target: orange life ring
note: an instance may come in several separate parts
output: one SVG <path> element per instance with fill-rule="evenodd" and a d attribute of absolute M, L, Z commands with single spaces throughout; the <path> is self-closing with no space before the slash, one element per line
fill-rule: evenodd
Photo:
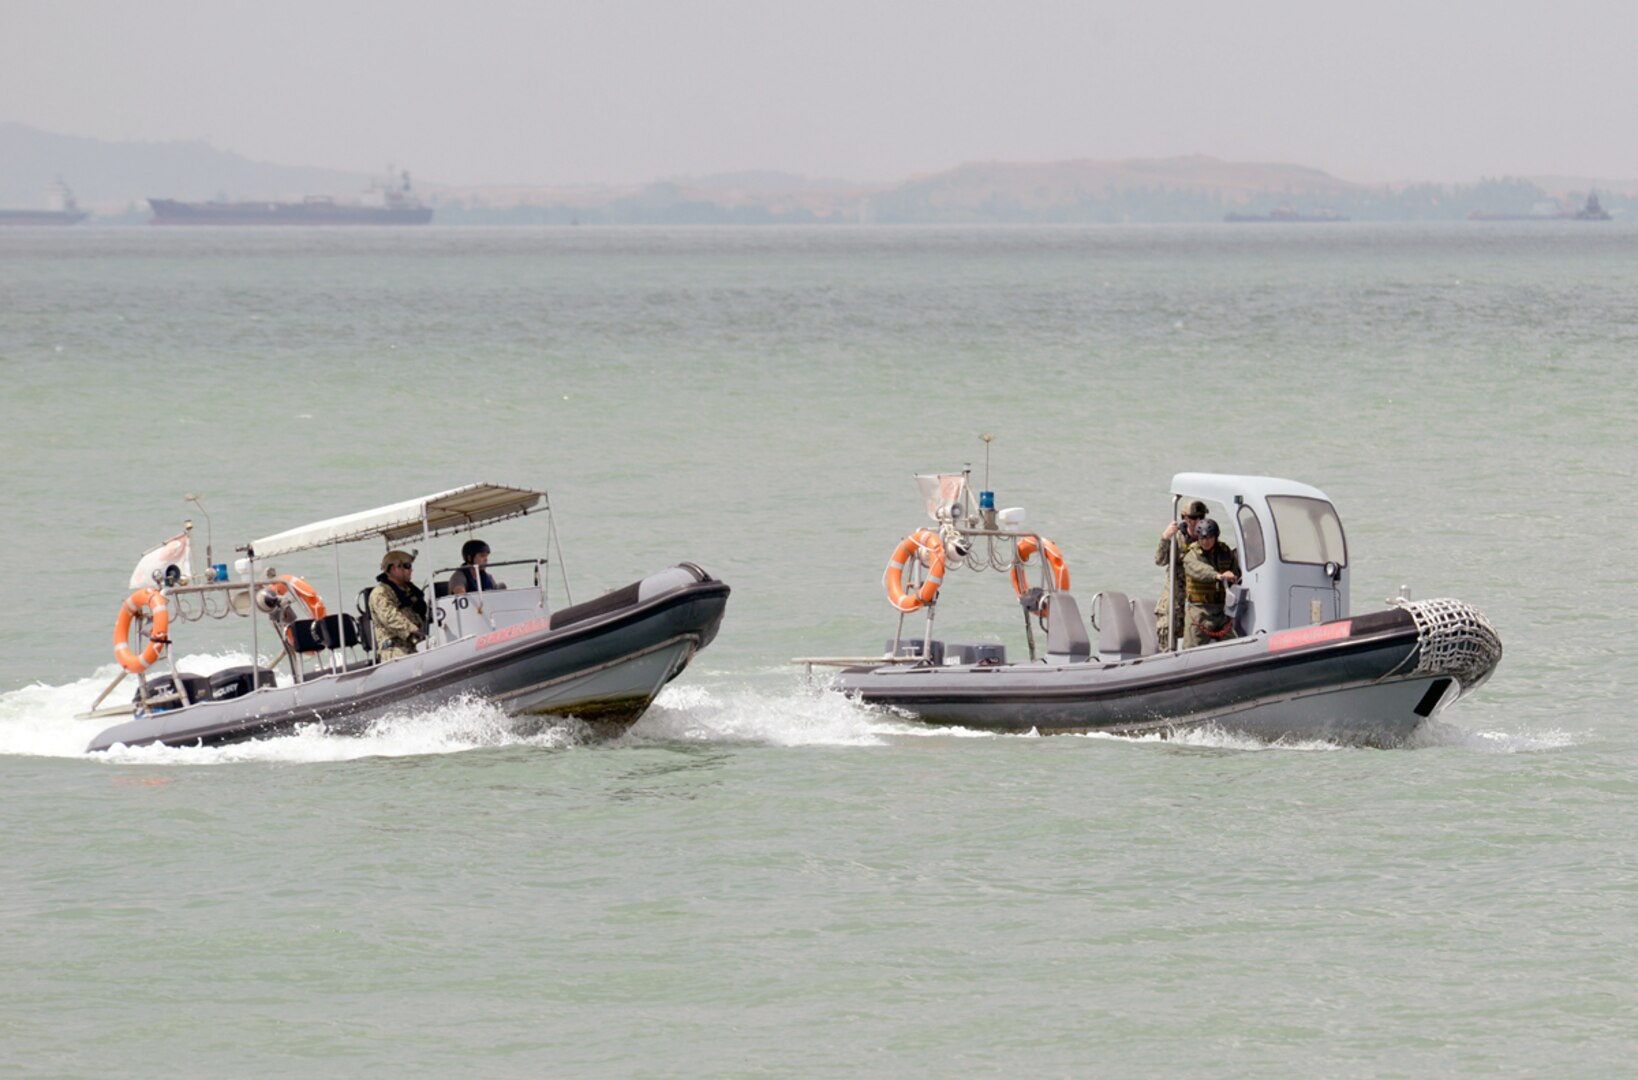
<path fill-rule="evenodd" d="M 168 645 L 168 603 L 162 591 L 156 588 L 138 588 L 124 603 L 117 618 L 113 638 L 116 659 L 127 672 L 140 674 L 160 658 Z M 134 617 L 142 610 L 148 611 L 153 623 L 148 643 L 140 655 L 132 652 L 129 642 L 129 632 Z"/>
<path fill-rule="evenodd" d="M 312 619 L 323 620 L 327 614 L 327 610 L 320 596 L 312 586 L 302 578 L 292 575 L 282 575 L 268 586 L 270 590 L 280 595 L 293 592 L 307 608 Z M 287 641 L 293 648 L 295 644 L 293 627 L 286 627 L 284 633 Z"/>
<path fill-rule="evenodd" d="M 321 598 L 314 588 L 302 578 L 292 575 L 282 575 L 269 586 L 275 593 L 283 595 L 292 590 L 308 609 L 312 619 L 322 619 L 327 615 L 327 610 Z"/>
<path fill-rule="evenodd" d="M 928 529 L 920 529 L 903 540 L 896 549 L 887 567 L 884 578 L 890 604 L 902 612 L 914 611 L 933 602 L 942 584 L 946 563 L 944 544 L 936 533 Z M 904 570 L 910 558 L 919 557 L 923 551 L 930 552 L 930 563 L 928 576 L 918 591 L 908 591 L 903 584 Z"/>
<path fill-rule="evenodd" d="M 1037 550 L 1036 537 L 1026 535 L 1017 542 L 1017 560 L 1011 570 L 1012 582 L 1017 595 L 1022 598 L 1029 588 L 1027 576 L 1023 563 L 1033 556 Z M 1046 563 L 1052 574 L 1055 588 L 1060 591 L 1068 591 L 1070 587 L 1070 576 L 1062 553 L 1050 539 L 1042 538 L 1041 545 Z"/>

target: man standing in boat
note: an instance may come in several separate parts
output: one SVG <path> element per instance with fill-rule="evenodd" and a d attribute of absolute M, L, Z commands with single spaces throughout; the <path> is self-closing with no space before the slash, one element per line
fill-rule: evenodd
<path fill-rule="evenodd" d="M 417 643 L 425 637 L 428 615 L 428 607 L 423 593 L 413 582 L 413 555 L 400 550 L 386 552 L 381 562 L 382 571 L 377 578 L 378 585 L 370 592 L 369 603 L 373 632 L 381 661 L 385 662 L 413 653 Z"/>
<path fill-rule="evenodd" d="M 1234 584 L 1240 575 L 1240 564 L 1234 548 L 1219 539 L 1219 525 L 1208 516 L 1200 522 L 1196 530 L 1196 541 L 1183 557 L 1183 572 L 1187 579 L 1187 598 L 1183 647 L 1187 649 L 1233 636 L 1233 626 L 1224 613 L 1225 586 Z"/>
<path fill-rule="evenodd" d="M 1207 515 L 1207 508 L 1201 500 L 1192 500 L 1183 510 L 1180 520 L 1171 522 L 1164 529 L 1156 549 L 1155 566 L 1172 566 L 1170 585 L 1163 589 L 1155 608 L 1158 644 L 1160 651 L 1169 650 L 1173 629 L 1179 625 L 1183 612 L 1186 583 L 1183 567 L 1184 556 L 1196 538 L 1196 530 L 1199 523 Z M 1171 558 L 1174 544 L 1177 550 L 1175 561 Z M 1171 609 L 1168 617 L 1168 603 Z"/>

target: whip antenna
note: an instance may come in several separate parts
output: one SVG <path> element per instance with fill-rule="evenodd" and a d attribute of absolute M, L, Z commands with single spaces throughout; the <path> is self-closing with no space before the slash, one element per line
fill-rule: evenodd
<path fill-rule="evenodd" d="M 210 516 L 203 506 L 201 495 L 190 493 L 184 496 L 184 501 L 194 504 L 206 521 L 207 531 L 206 563 L 208 568 L 214 568 L 214 561 L 212 547 L 212 533 Z"/>

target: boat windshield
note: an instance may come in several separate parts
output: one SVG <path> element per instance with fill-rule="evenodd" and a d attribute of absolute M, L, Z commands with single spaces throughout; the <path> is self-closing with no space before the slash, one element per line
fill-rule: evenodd
<path fill-rule="evenodd" d="M 1238 512 L 1238 516 L 1243 543 L 1242 560 L 1244 569 L 1247 571 L 1258 568 L 1266 559 L 1266 550 L 1262 526 L 1256 514 L 1250 506 L 1242 505 Z"/>
<path fill-rule="evenodd" d="M 1323 565 L 1329 561 L 1343 567 L 1347 565 L 1346 543 L 1341 524 L 1333 506 L 1325 500 L 1298 496 L 1269 496 L 1267 501 L 1273 516 L 1281 560 L 1288 563 Z"/>

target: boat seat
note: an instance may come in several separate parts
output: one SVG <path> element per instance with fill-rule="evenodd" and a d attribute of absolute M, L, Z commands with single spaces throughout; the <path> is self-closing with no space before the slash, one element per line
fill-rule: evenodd
<path fill-rule="evenodd" d="M 338 612 L 319 621 L 318 631 L 320 639 L 331 653 L 328 669 L 333 672 L 343 672 L 371 666 L 376 662 L 369 632 L 369 620 Z"/>
<path fill-rule="evenodd" d="M 1134 599 L 1131 601 L 1133 616 L 1137 626 L 1142 646 L 1141 655 L 1146 656 L 1158 653 L 1159 645 L 1155 611 L 1158 601 L 1152 597 Z"/>
<path fill-rule="evenodd" d="M 433 583 L 433 597 L 435 600 L 447 597 L 450 593 L 450 583 L 447 581 L 438 581 Z"/>
<path fill-rule="evenodd" d="M 360 624 L 358 619 L 350 614 L 342 613 L 328 616 L 321 620 L 313 620 L 316 624 L 314 631 L 323 648 L 331 650 L 357 647 L 361 641 Z"/>
<path fill-rule="evenodd" d="M 369 597 L 374 588 L 373 585 L 360 590 L 357 599 L 359 645 L 365 650 L 373 654 L 375 649 L 372 619 L 369 610 Z"/>
<path fill-rule="evenodd" d="M 1052 663 L 1066 663 L 1081 662 L 1090 658 L 1091 652 L 1090 638 L 1077 603 L 1070 593 L 1059 591 L 1051 594 L 1048 621 L 1047 662 Z"/>
<path fill-rule="evenodd" d="M 1131 600 L 1123 592 L 1107 591 L 1097 595 L 1096 621 L 1099 628 L 1098 658 L 1106 662 L 1132 659 L 1144 654 L 1144 644 Z"/>
<path fill-rule="evenodd" d="M 315 653 L 328 649 L 317 626 L 318 620 L 310 619 L 294 620 L 286 629 L 286 638 L 294 652 L 306 654 Z"/>
<path fill-rule="evenodd" d="M 348 661 L 347 650 L 358 648 L 365 641 L 364 628 L 359 619 L 347 613 L 338 613 L 319 619 L 296 620 L 287 628 L 288 640 L 291 651 L 299 656 L 319 654 L 329 654 L 317 657 L 317 668 L 310 671 L 305 670 L 304 665 L 296 664 L 296 668 L 303 669 L 298 677 L 322 675 L 341 670 L 350 670 L 354 665 Z M 293 663 L 298 657 L 292 656 Z"/>

